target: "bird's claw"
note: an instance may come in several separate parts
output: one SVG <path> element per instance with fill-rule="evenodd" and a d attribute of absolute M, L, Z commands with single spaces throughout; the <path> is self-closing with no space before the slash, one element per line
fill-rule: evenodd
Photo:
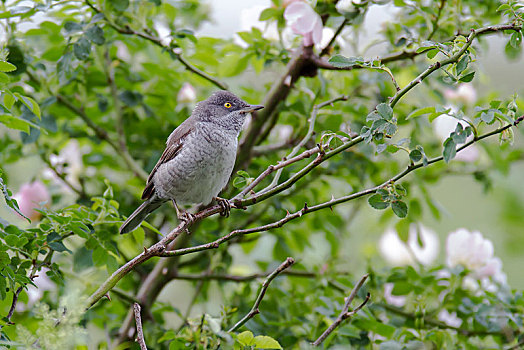
<path fill-rule="evenodd" d="M 187 222 L 185 223 L 189 225 L 190 225 L 196 220 L 196 216 L 193 214 L 187 211 L 183 211 L 177 215 L 178 219 L 181 221 Z"/>
<path fill-rule="evenodd" d="M 215 197 L 215 199 L 217 202 L 217 203 L 221 208 L 220 216 L 229 217 L 231 209 L 231 205 L 229 201 L 229 200 L 223 198 L 217 197 Z"/>

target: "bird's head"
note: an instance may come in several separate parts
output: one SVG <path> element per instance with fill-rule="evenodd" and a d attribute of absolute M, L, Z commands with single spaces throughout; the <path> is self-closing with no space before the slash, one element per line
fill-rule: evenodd
<path fill-rule="evenodd" d="M 260 105 L 250 105 L 229 91 L 218 91 L 214 93 L 207 99 L 198 103 L 193 113 L 196 114 L 201 121 L 222 123 L 226 122 L 234 122 L 238 120 L 242 122 L 247 114 L 265 107 Z"/>

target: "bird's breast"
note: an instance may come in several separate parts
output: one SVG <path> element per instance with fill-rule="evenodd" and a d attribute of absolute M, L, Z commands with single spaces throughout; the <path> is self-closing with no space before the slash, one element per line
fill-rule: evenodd
<path fill-rule="evenodd" d="M 154 179 L 157 193 L 161 198 L 175 199 L 180 204 L 202 203 L 207 204 L 224 188 L 228 181 L 235 163 L 237 147 L 237 135 L 224 131 L 219 128 L 208 128 L 199 126 L 196 131 L 187 136 L 180 151 L 175 158 L 159 167 Z"/>

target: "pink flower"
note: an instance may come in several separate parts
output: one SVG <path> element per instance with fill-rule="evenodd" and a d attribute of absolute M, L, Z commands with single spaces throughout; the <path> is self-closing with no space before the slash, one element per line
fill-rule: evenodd
<path fill-rule="evenodd" d="M 465 105 L 471 105 L 475 103 L 477 99 L 477 94 L 475 89 L 471 83 L 464 83 L 459 85 L 456 89 L 446 89 L 444 92 L 444 96 L 449 102 L 453 103 L 457 103 Z"/>
<path fill-rule="evenodd" d="M 297 1 L 290 4 L 286 9 L 284 13 L 285 18 L 294 33 L 303 36 L 303 42 L 304 46 L 310 46 L 321 43 L 323 26 L 321 18 L 308 3 Z"/>
<path fill-rule="evenodd" d="M 37 220 L 41 217 L 40 213 L 34 210 L 35 209 L 41 208 L 42 204 L 49 204 L 50 196 L 45 186 L 42 182 L 37 180 L 31 183 L 26 183 L 22 185 L 18 193 L 13 196 L 16 200 L 18 204 L 20 211 L 31 220 Z"/>
<path fill-rule="evenodd" d="M 189 83 L 185 82 L 180 89 L 177 95 L 177 101 L 180 103 L 191 103 L 195 102 L 197 97 L 195 88 Z"/>

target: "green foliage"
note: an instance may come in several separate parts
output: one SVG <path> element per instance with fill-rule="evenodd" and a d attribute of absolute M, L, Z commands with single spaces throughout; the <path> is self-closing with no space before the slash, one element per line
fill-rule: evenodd
<path fill-rule="evenodd" d="M 134 348 L 132 303 L 141 303 L 145 342 L 154 349 L 306 349 L 335 321 L 362 271 L 371 274 L 351 305 L 356 308 L 370 292 L 370 303 L 334 330 L 322 344 L 325 348 L 386 349 L 513 347 L 522 339 L 524 295 L 499 279 L 483 279 L 464 268 L 418 262 L 402 267 L 388 267 L 376 252 L 379 248 L 354 244 L 354 238 L 376 239 L 385 229 L 395 227 L 402 242 L 410 242 L 410 225 L 450 219 L 450 212 L 437 201 L 444 177 L 457 173 L 480 184 L 496 208 L 503 208 L 499 226 L 511 233 L 511 247 L 522 246 L 520 209 L 524 206 L 516 190 L 510 195 L 490 193 L 524 157 L 520 131 L 511 125 L 520 123 L 524 99 L 493 86 L 481 86 L 487 79 L 479 61 L 488 50 L 497 50 L 485 37 L 495 32 L 505 39 L 504 54 L 511 59 L 521 58 L 523 6 L 519 1 L 364 1 L 342 9 L 333 1 L 308 2 L 333 31 L 344 26 L 331 48 L 301 48 L 301 36 L 290 38 L 284 17 L 286 1 L 275 0 L 258 15 L 263 26 L 239 29 L 236 40 L 221 33 L 205 37 L 200 30 L 217 18 L 202 1 L 14 1 L 0 4 L 0 18 L 7 37 L 0 55 L 0 185 L 5 204 L 0 209 L 0 344 L 14 348 Z M 270 173 L 245 196 L 254 200 L 247 207 L 235 206 L 228 219 L 215 215 L 190 228 L 191 236 L 182 232 L 169 250 L 204 245 L 237 230 L 251 230 L 217 246 L 175 257 L 143 259 L 149 248 L 179 225 L 173 209 L 166 203 L 139 228 L 124 237 L 117 232 L 123 220 L 139 205 L 145 179 L 163 151 L 167 137 L 191 112 L 195 103 L 224 85 L 250 103 L 264 103 L 241 136 L 237 168 L 221 197 L 232 198 L 271 166 L 311 151 L 295 163 Z M 40 217 L 29 222 L 15 191 L 24 181 L 42 180 L 50 194 L 49 207 L 37 209 Z M 298 262 L 269 284 L 257 313 L 235 332 L 226 331 L 251 310 L 265 277 L 290 255 Z M 370 9 L 396 13 L 390 22 L 376 26 L 380 55 L 366 51 L 376 42 L 360 43 Z M 457 150 L 476 146 L 481 155 L 470 163 L 457 156 Z M 86 311 L 85 299 L 102 286 L 109 292 Z M 196 100 L 176 97 L 186 82 L 196 88 Z M 256 195 L 278 183 L 290 185 L 260 201 Z M 133 259 L 141 260 L 113 283 L 107 279 L 122 272 L 119 268 Z M 479 97 L 463 97 L 458 91 L 462 86 L 478 87 Z M 452 129 L 436 130 L 441 118 L 452 118 Z M 417 246 L 425 247 L 424 237 L 416 231 Z M 42 278 L 53 287 L 42 287 Z"/>

